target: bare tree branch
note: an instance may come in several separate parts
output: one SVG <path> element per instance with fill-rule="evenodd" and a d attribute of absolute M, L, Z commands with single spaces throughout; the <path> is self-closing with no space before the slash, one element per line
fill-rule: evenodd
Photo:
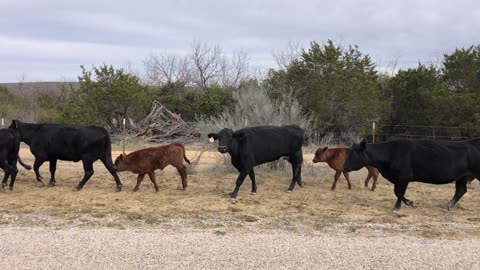
<path fill-rule="evenodd" d="M 206 89 L 210 83 L 211 84 L 216 83 L 218 78 L 221 73 L 221 69 L 222 51 L 218 45 L 212 48 L 207 46 L 209 45 L 196 40 L 191 44 L 191 54 L 190 56 L 196 69 L 195 72 L 196 72 L 199 85 L 201 88 Z"/>
<path fill-rule="evenodd" d="M 291 62 L 299 57 L 301 53 L 301 45 L 299 42 L 289 41 L 287 44 L 286 48 L 282 50 L 272 52 L 273 57 L 276 63 L 280 69 L 285 70 L 287 69 Z"/>

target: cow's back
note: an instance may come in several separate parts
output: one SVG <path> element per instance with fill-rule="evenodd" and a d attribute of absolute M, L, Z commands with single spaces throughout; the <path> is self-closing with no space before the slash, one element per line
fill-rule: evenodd
<path fill-rule="evenodd" d="M 110 143 L 108 132 L 103 127 L 93 126 L 68 125 L 54 124 L 42 124 L 36 131 L 31 144 L 31 149 L 34 154 L 46 155 L 47 158 L 74 161 L 82 160 L 86 156 L 94 160 L 104 156 Z"/>
<path fill-rule="evenodd" d="M 327 155 L 331 157 L 327 162 L 330 167 L 336 170 L 343 171 L 343 167 L 346 160 L 348 156 L 349 148 L 342 147 L 339 147 L 335 148 L 329 148 L 324 151 L 328 151 Z"/>
<path fill-rule="evenodd" d="M 480 144 L 478 140 L 473 140 L 456 142 L 444 141 L 418 140 L 411 140 L 401 139 L 375 145 L 374 148 L 382 147 L 381 151 L 376 152 L 384 156 L 388 162 L 388 166 L 379 166 L 377 167 L 383 175 L 391 178 L 400 174 L 411 177 L 413 181 L 418 181 L 430 183 L 448 183 L 459 177 L 469 174 L 475 175 L 476 172 L 480 173 L 479 162 L 475 162 L 480 160 Z"/>
<path fill-rule="evenodd" d="M 423 141 L 418 141 L 411 156 L 412 160 L 412 165 L 416 177 L 430 181 L 434 181 L 437 179 L 453 179 L 461 176 L 467 172 L 474 174 L 476 172 L 480 172 L 480 148 L 478 144 L 478 140 L 474 140 L 455 142 L 442 141 L 436 142 L 421 140 Z"/>
<path fill-rule="evenodd" d="M 241 150 L 243 154 L 254 155 L 255 163 L 259 164 L 276 160 L 283 156 L 291 155 L 300 151 L 301 152 L 303 141 L 304 132 L 300 127 L 293 125 L 279 127 L 271 126 L 264 126 L 242 129 L 236 132 L 242 132 L 245 136 L 244 142 L 240 143 Z"/>
<path fill-rule="evenodd" d="M 145 173 L 152 172 L 158 169 L 164 169 L 167 165 L 172 165 L 176 167 L 183 165 L 183 147 L 177 144 L 168 144 L 170 145 L 165 145 L 141 149 L 130 153 L 127 155 L 128 163 L 129 161 L 130 170 Z"/>

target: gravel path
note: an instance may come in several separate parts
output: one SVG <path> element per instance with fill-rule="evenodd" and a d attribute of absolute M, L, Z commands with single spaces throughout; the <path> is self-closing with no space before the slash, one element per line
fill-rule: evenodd
<path fill-rule="evenodd" d="M 178 232 L 174 231 L 138 229 L 89 229 L 17 228 L 5 227 L 0 229 L 2 235 L 0 243 L 0 264 L 2 269 L 470 269 L 480 269 L 480 241 L 476 239 L 453 240 L 416 238 L 399 236 L 389 237 L 338 236 L 297 234 L 283 231 L 235 232 L 223 234 L 213 231 L 183 230 Z"/>

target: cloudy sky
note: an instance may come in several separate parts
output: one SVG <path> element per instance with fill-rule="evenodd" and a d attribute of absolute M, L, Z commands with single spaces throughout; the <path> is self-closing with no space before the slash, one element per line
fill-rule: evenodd
<path fill-rule="evenodd" d="M 480 1 L 451 0 L 439 1 L 415 0 L 394 1 L 380 0 L 371 1 L 341 0 L 332 1 L 306 0 L 287 1 L 281 0 L 218 0 L 162 0 L 158 1 L 64 0 L 0 0 L 0 82 L 16 82 L 23 78 L 28 81 L 74 80 L 80 72 L 79 65 L 91 66 L 105 63 L 124 68 L 129 62 L 136 70 L 141 72 L 143 60 L 150 54 L 164 50 L 177 53 L 185 53 L 194 39 L 219 45 L 225 51 L 243 50 L 247 52 L 252 65 L 263 67 L 275 67 L 271 51 L 284 49 L 290 40 L 306 45 L 312 40 L 321 42 L 330 39 L 347 44 L 357 44 L 362 52 L 368 53 L 380 68 L 388 68 L 395 59 L 400 67 L 416 66 L 418 62 L 437 64 L 442 59 L 442 53 L 449 53 L 458 47 L 467 47 L 473 44 L 480 44 Z"/>

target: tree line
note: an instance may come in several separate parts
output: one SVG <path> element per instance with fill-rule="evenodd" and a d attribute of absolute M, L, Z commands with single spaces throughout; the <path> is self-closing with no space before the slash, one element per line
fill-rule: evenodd
<path fill-rule="evenodd" d="M 147 115 L 153 100 L 158 100 L 170 110 L 180 115 L 185 121 L 213 126 L 224 124 L 235 128 L 253 123 L 268 124 L 299 121 L 308 129 L 309 139 L 317 141 L 326 136 L 342 137 L 351 134 L 358 137 L 370 134 L 371 122 L 377 122 L 380 139 L 385 140 L 393 136 L 436 137 L 445 139 L 477 136 L 480 124 L 480 108 L 475 104 L 480 98 L 480 45 L 457 49 L 444 55 L 439 65 L 430 65 L 419 63 L 417 67 L 403 69 L 390 73 L 380 71 L 368 54 L 362 53 L 357 46 L 346 46 L 329 40 L 323 43 L 312 41 L 307 48 L 289 46 L 287 50 L 273 55 L 279 66 L 265 71 L 253 69 L 248 63 L 248 55 L 241 51 L 225 53 L 219 46 L 212 46 L 195 40 L 186 54 L 175 54 L 161 52 L 148 56 L 144 62 L 144 73 L 140 74 L 109 65 L 95 66 L 90 69 L 81 66 L 78 89 L 66 85 L 58 94 L 44 94 L 27 97 L 0 87 L 0 115 L 6 117 L 26 117 L 25 112 L 36 111 L 28 114 L 36 122 L 65 122 L 103 125 L 114 131 L 120 128 L 121 119 L 128 118 L 127 125 L 133 125 Z M 295 105 L 293 111 L 281 109 Z M 229 122 L 228 118 L 234 118 L 236 122 Z M 263 107 L 257 110 L 252 104 Z M 269 117 L 261 116 L 270 113 Z"/>

